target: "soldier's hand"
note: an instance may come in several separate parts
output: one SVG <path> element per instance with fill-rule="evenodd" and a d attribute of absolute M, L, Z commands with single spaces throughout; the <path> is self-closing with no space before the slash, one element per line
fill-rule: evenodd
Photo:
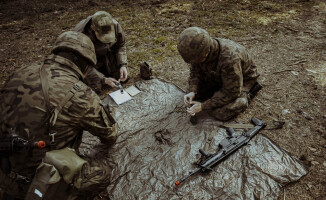
<path fill-rule="evenodd" d="M 126 67 L 121 67 L 120 70 L 120 81 L 124 82 L 128 77 L 128 72 Z"/>
<path fill-rule="evenodd" d="M 192 101 L 192 107 L 188 108 L 187 107 L 187 112 L 192 116 L 193 116 L 197 113 L 201 112 L 202 110 L 202 105 L 201 103 L 196 101 Z"/>
<path fill-rule="evenodd" d="M 117 84 L 120 82 L 115 79 L 110 77 L 109 78 L 105 78 L 105 84 L 106 84 L 112 87 L 113 88 L 118 88 Z"/>
<path fill-rule="evenodd" d="M 187 94 L 184 96 L 184 103 L 188 106 L 191 104 L 193 99 L 194 99 L 195 95 L 195 93 L 193 92 L 191 92 Z"/>

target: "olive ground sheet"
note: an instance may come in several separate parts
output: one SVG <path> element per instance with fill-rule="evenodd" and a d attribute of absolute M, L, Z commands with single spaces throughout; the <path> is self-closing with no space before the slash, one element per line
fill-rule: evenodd
<path fill-rule="evenodd" d="M 114 166 L 111 172 L 110 183 L 106 191 L 111 200 L 132 199 L 163 199 L 277 199 L 282 186 L 288 183 L 296 181 L 308 172 L 299 161 L 259 132 L 248 144 L 242 147 L 223 161 L 214 167 L 212 171 L 204 174 L 200 173 L 194 175 L 178 186 L 174 185 L 176 181 L 184 176 L 190 171 L 196 168 L 195 162 L 200 158 L 199 149 L 204 147 L 210 135 L 214 134 L 209 146 L 208 152 L 213 153 L 217 151 L 219 142 L 227 136 L 225 128 L 218 128 L 221 123 L 205 115 L 200 116 L 197 125 L 191 125 L 183 100 L 184 92 L 173 84 L 156 79 L 137 82 L 134 85 L 142 91 L 127 102 L 118 107 L 110 98 L 106 98 L 102 101 L 109 104 L 112 110 L 119 127 L 118 139 L 115 145 L 108 149 L 95 137 L 86 132 L 83 137 L 83 142 L 80 148 L 80 154 L 96 157 L 100 159 L 107 160 Z M 236 134 L 242 134 L 237 129 Z"/>

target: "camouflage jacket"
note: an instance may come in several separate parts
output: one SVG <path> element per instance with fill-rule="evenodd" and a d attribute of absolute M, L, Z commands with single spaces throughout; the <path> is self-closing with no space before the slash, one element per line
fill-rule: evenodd
<path fill-rule="evenodd" d="M 75 64 L 68 59 L 55 55 L 50 55 L 44 60 L 45 78 L 48 81 L 50 106 L 52 108 L 59 105 L 77 81 L 80 86 L 73 97 L 64 105 L 61 111 L 58 115 L 53 129 L 56 133 L 55 138 L 55 144 L 51 146 L 51 150 L 69 147 L 77 149 L 79 145 L 83 130 L 87 130 L 92 134 L 99 137 L 101 141 L 107 144 L 111 144 L 115 142 L 116 138 L 116 126 L 97 94 L 81 81 L 83 74 Z M 43 140 L 49 145 L 51 139 L 48 128 L 44 122 L 47 115 L 45 102 L 40 79 L 40 65 L 35 64 L 30 66 L 19 68 L 7 81 L 1 90 L 0 99 L 0 137 L 8 135 L 13 131 L 22 138 L 33 142 Z M 35 169 L 40 163 L 47 149 L 43 150 L 35 149 L 31 151 L 20 151 L 14 154 L 9 158 L 12 166 L 12 171 L 27 177 L 31 177 L 35 173 Z"/>
<path fill-rule="evenodd" d="M 96 69 L 101 68 L 99 67 L 105 66 L 105 68 L 108 68 L 108 60 L 110 56 L 109 54 L 113 54 L 115 58 L 117 67 L 121 68 L 122 66 L 127 67 L 128 63 L 127 60 L 126 47 L 125 42 L 126 44 L 126 39 L 125 34 L 122 28 L 118 22 L 114 19 L 113 19 L 115 30 L 116 42 L 110 45 L 101 43 L 97 40 L 95 36 L 90 33 L 90 28 L 92 16 L 88 16 L 87 18 L 79 22 L 74 29 L 74 31 L 81 32 L 89 36 L 92 41 L 94 45 L 98 63 L 89 73 L 88 75 L 93 82 L 96 81 L 95 85 L 98 89 L 102 87 L 104 75 Z"/>
<path fill-rule="evenodd" d="M 191 65 L 189 81 L 189 92 L 197 92 L 200 82 L 207 81 L 213 82 L 215 93 L 211 98 L 202 103 L 202 110 L 209 110 L 220 107 L 230 103 L 240 96 L 242 91 L 248 91 L 252 85 L 257 79 L 259 75 L 250 55 L 245 47 L 230 40 L 218 38 L 213 38 L 214 43 L 217 47 L 213 47 L 210 54 L 214 55 L 211 59 L 203 63 Z"/>

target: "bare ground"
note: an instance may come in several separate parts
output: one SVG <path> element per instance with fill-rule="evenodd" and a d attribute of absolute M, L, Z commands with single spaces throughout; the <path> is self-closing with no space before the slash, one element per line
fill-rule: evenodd
<path fill-rule="evenodd" d="M 156 76 L 162 77 L 186 89 L 189 69 L 178 54 L 176 47 L 176 41 L 179 33 L 185 28 L 191 26 L 199 26 L 207 30 L 213 36 L 231 39 L 245 46 L 251 51 L 256 63 L 261 69 L 261 78 L 264 88 L 250 106 L 246 112 L 237 117 L 236 121 L 248 124 L 250 117 L 255 116 L 269 122 L 276 120 L 286 121 L 285 127 L 281 130 L 265 131 L 263 133 L 289 152 L 304 162 L 309 169 L 309 173 L 298 182 L 285 186 L 284 192 L 280 194 L 279 199 L 326 199 L 326 55 L 326 3 L 321 0 L 290 0 L 286 1 L 278 0 L 261 1 L 247 0 L 221 0 L 217 1 L 201 0 L 196 1 L 150 0 L 129 1 L 71 0 L 44 1 L 40 0 L 2 0 L 0 4 L 0 85 L 4 82 L 11 72 L 23 65 L 42 61 L 45 55 L 49 54 L 55 39 L 60 33 L 71 29 L 82 19 L 99 10 L 109 11 L 121 24 L 127 35 L 127 42 L 129 69 L 132 78 L 131 82 L 138 80 L 139 63 L 145 61 L 151 63 Z"/>

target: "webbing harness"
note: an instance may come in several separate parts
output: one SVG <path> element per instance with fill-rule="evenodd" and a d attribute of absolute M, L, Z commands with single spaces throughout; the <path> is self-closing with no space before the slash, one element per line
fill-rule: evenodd
<path fill-rule="evenodd" d="M 42 89 L 43 94 L 46 107 L 47 114 L 43 123 L 41 124 L 45 124 L 48 128 L 48 130 L 50 138 L 50 145 L 54 145 L 55 143 L 55 137 L 56 132 L 54 129 L 55 124 L 58 117 L 62 109 L 71 98 L 75 95 L 75 93 L 81 90 L 84 82 L 80 81 L 76 82 L 57 106 L 51 109 L 48 91 L 49 91 L 49 87 L 48 82 L 46 78 L 46 72 L 44 68 L 44 63 L 40 68 L 40 78 Z"/>

